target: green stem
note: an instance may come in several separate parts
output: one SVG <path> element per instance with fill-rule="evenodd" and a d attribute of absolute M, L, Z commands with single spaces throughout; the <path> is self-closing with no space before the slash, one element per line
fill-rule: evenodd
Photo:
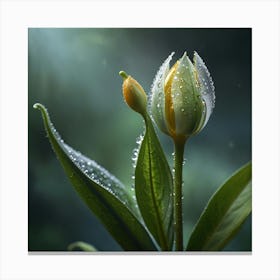
<path fill-rule="evenodd" d="M 183 163 L 184 151 L 185 141 L 174 141 L 175 151 L 175 161 L 174 188 L 174 217 L 175 239 L 175 250 L 178 251 L 182 251 L 183 249 L 183 227 L 182 206 L 182 171 Z"/>

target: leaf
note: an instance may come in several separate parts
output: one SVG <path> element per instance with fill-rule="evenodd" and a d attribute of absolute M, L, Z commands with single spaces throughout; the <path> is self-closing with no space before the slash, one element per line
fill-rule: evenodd
<path fill-rule="evenodd" d="M 73 243 L 72 243 L 68 245 L 68 250 L 71 251 L 80 251 L 91 252 L 98 251 L 95 247 L 88 243 L 82 241 L 78 241 Z"/>
<path fill-rule="evenodd" d="M 135 171 L 135 189 L 137 201 L 143 218 L 148 228 L 160 246 L 162 250 L 171 250 L 173 241 L 173 227 L 172 210 L 173 206 L 172 195 L 172 177 L 168 163 L 163 152 L 149 116 L 147 115 L 145 119 L 146 129 L 145 135 L 139 151 L 137 163 Z"/>
<path fill-rule="evenodd" d="M 53 148 L 69 179 L 80 196 L 92 211 L 101 221 L 107 229 L 124 250 L 130 250 L 134 251 L 143 250 L 148 251 L 157 250 L 148 232 L 145 227 L 141 222 L 139 210 L 137 209 L 136 202 L 129 194 L 125 187 L 122 183 L 94 161 L 89 159 L 73 149 L 64 142 L 52 124 L 46 109 L 43 105 L 36 103 L 33 108 L 40 109 L 48 136 Z"/>
<path fill-rule="evenodd" d="M 251 161 L 241 168 L 226 181 L 216 192 L 211 198 L 196 225 L 190 237 L 187 249 L 189 251 L 217 251 L 222 249 L 235 235 L 247 217 L 251 213 L 252 205 L 252 189 L 251 178 L 252 168 Z"/>

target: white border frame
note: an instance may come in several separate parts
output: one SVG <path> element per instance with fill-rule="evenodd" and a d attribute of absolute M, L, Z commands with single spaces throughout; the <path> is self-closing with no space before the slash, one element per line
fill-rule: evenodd
<path fill-rule="evenodd" d="M 243 279 L 280 279 L 279 212 L 280 199 L 279 186 L 279 59 L 279 1 L 273 1 L 176 1 L 38 1 L 0 1 L 1 38 L 1 100 L 1 151 L 0 236 L 0 279 L 120 279 L 124 280 L 129 279 L 194 279 Z M 102 255 L 28 255 L 27 239 L 27 32 L 28 27 L 253 27 L 253 190 L 253 253 L 249 255 L 195 255 L 191 254 L 151 255 L 106 254 Z"/>

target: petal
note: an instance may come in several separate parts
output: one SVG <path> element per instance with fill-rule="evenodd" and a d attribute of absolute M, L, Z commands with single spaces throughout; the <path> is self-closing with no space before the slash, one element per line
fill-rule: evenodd
<path fill-rule="evenodd" d="M 209 72 L 205 64 L 201 58 L 197 53 L 198 52 L 194 52 L 194 65 L 197 72 L 198 81 L 202 99 L 205 101 L 206 109 L 206 115 L 204 123 L 201 129 L 206 125 L 209 119 L 215 105 L 215 91 L 214 84 L 211 77 Z"/>
<path fill-rule="evenodd" d="M 195 81 L 195 69 L 192 63 L 185 52 L 181 59 L 172 83 L 172 95 L 174 107 L 176 128 L 176 135 L 191 135 L 196 128 L 199 121 L 200 121 L 201 117 L 197 108 L 196 104 L 200 101 L 199 96 L 199 92 L 196 86 Z"/>
<path fill-rule="evenodd" d="M 174 54 L 174 52 L 172 52 L 164 62 L 158 71 L 153 83 L 151 90 L 151 93 L 149 97 L 149 111 L 152 116 L 153 119 L 159 127 L 160 129 L 166 133 L 168 133 L 168 131 L 165 120 L 165 102 L 164 85 L 165 79 L 169 71 L 169 64 Z"/>

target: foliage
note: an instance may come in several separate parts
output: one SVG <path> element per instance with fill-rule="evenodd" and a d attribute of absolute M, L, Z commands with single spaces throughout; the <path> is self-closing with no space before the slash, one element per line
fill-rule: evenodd
<path fill-rule="evenodd" d="M 215 106 L 215 90 L 213 81 L 207 68 L 200 56 L 195 51 L 193 64 L 186 53 L 169 69 L 173 53 L 166 59 L 156 75 L 149 100 L 142 86 L 133 78 L 123 71 L 119 72 L 123 79 L 123 95 L 128 106 L 143 117 L 145 124 L 145 135 L 139 139 L 139 148 L 135 155 L 136 159 L 133 190 L 127 187 L 100 165 L 75 150 L 65 143 L 53 126 L 46 108 L 38 103 L 33 106 L 41 111 L 46 131 L 53 149 L 64 170 L 77 192 L 93 213 L 97 216 L 120 246 L 127 251 L 220 251 L 233 238 L 251 212 L 252 206 L 252 188 L 251 179 L 252 167 L 250 161 L 236 172 L 219 188 L 208 202 L 189 239 L 187 247 L 183 249 L 182 186 L 182 180 L 184 149 L 186 141 L 192 136 L 198 133 L 205 127 Z M 174 172 L 173 176 L 154 128 L 154 122 L 165 133 L 171 137 L 174 143 Z M 70 245 L 69 250 L 78 249 L 86 251 L 92 251 L 97 250 L 92 246 L 80 241 Z"/>
<path fill-rule="evenodd" d="M 168 197 L 172 197 L 172 188 L 170 180 L 171 173 L 164 157 L 163 152 L 150 119 L 148 123 L 144 139 L 141 144 L 135 174 L 135 186 L 137 197 L 136 201 L 134 194 L 128 191 L 128 187 L 124 186 L 121 182 L 94 161 L 84 156 L 67 145 L 62 139 L 52 124 L 46 109 L 41 103 L 33 106 L 41 111 L 46 131 L 53 148 L 69 179 L 80 196 L 92 211 L 102 222 L 107 229 L 124 250 L 142 251 L 165 250 L 172 250 L 172 239 L 174 235 L 172 224 L 171 206 Z M 194 250 L 213 251 L 222 249 L 234 236 L 251 211 L 251 164 L 247 164 L 225 182 L 218 190 L 208 203 L 191 236 L 187 250 Z M 154 181 L 155 185 L 148 185 L 150 180 Z M 166 180 L 165 185 L 161 183 Z"/>

